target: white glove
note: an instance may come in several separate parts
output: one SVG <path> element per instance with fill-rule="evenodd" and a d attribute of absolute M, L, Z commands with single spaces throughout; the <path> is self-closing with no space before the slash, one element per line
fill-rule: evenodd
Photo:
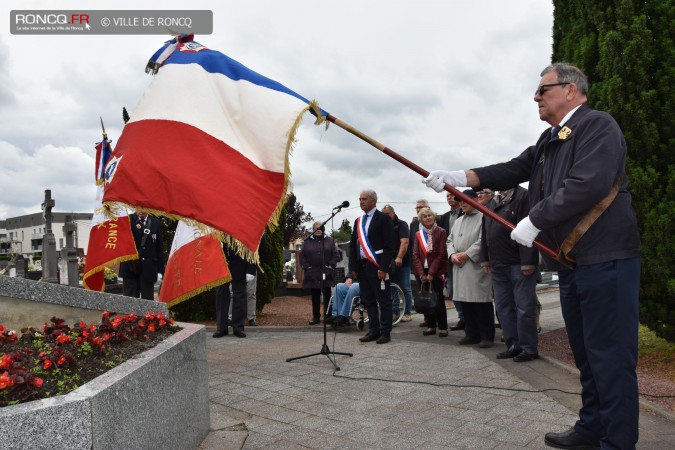
<path fill-rule="evenodd" d="M 246 274 L 246 282 L 249 282 L 254 280 L 255 278 L 255 276 L 251 274 L 247 273 Z"/>
<path fill-rule="evenodd" d="M 163 275 L 160 273 L 158 273 L 157 276 L 157 281 L 160 281 L 161 282 L 163 278 Z"/>
<path fill-rule="evenodd" d="M 516 227 L 511 233 L 511 239 L 515 240 L 519 244 L 524 246 L 531 247 L 533 242 L 538 235 L 540 230 L 533 225 L 530 221 L 529 216 L 523 219 L 518 223 Z"/>
<path fill-rule="evenodd" d="M 422 181 L 428 187 L 438 192 L 442 192 L 444 189 L 444 185 L 447 184 L 454 187 L 459 186 L 467 186 L 467 178 L 464 170 L 452 171 L 436 170 L 431 172 L 430 172 L 427 178 L 423 178 Z"/>

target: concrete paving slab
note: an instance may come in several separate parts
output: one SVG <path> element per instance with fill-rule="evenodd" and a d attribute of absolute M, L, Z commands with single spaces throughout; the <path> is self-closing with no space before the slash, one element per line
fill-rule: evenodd
<path fill-rule="evenodd" d="M 580 402 L 578 376 L 574 371 L 541 359 L 525 363 L 496 359 L 495 354 L 503 349 L 501 344 L 489 349 L 457 345 L 464 332 L 451 332 L 449 337 L 423 336 L 418 326 L 421 316 L 411 322 L 400 324 L 392 331 L 392 342 L 385 345 L 357 342 L 364 332 L 354 331 L 327 332 L 328 351 L 353 353 L 353 357 L 321 354 L 289 362 L 285 359 L 321 352 L 324 341 L 321 329 L 247 329 L 248 338 L 240 339 L 230 336 L 219 339 L 207 338 L 212 432 L 199 448 L 284 449 L 333 448 L 350 449 L 544 449 L 543 434 L 549 431 L 561 431 L 573 425 Z M 675 449 L 675 434 L 672 420 L 642 410 L 638 449 Z M 549 331 L 563 326 L 556 289 L 538 293 L 542 304 L 542 326 Z M 335 370 L 331 358 L 341 369 Z"/>

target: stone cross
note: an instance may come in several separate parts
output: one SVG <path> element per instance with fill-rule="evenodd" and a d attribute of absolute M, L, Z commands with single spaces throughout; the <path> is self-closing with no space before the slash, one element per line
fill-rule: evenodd
<path fill-rule="evenodd" d="M 45 190 L 45 200 L 42 204 L 43 216 L 45 223 L 45 233 L 47 234 L 52 233 L 52 224 L 53 220 L 52 209 L 55 205 L 55 201 L 51 197 L 51 190 Z"/>
<path fill-rule="evenodd" d="M 45 190 L 45 200 L 42 205 L 45 228 L 45 234 L 43 235 L 42 252 L 42 278 L 44 282 L 54 283 L 58 283 L 58 263 L 55 238 L 52 232 L 52 226 L 53 216 L 51 210 L 55 206 L 55 202 L 51 197 L 51 190 Z"/>

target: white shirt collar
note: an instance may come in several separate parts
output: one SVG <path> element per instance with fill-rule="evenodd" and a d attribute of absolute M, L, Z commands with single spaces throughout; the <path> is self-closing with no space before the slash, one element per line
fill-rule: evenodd
<path fill-rule="evenodd" d="M 572 116 L 582 105 L 582 103 L 567 113 L 560 122 L 559 125 L 561 128 Z"/>

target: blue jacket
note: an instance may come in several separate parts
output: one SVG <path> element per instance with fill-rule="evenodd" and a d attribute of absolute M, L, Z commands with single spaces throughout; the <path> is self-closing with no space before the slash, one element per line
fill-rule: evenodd
<path fill-rule="evenodd" d="M 626 164 L 626 142 L 616 121 L 607 113 L 594 110 L 583 104 L 563 126 L 563 133 L 550 138 L 550 129 L 543 132 L 535 146 L 530 147 L 511 161 L 475 169 L 482 186 L 497 190 L 505 190 L 529 180 L 530 218 L 533 225 L 542 231 L 538 237 L 555 251 L 590 209 L 608 195 L 615 182 L 623 177 L 619 193 L 611 204 L 585 234 L 569 254 L 581 266 L 640 256 L 640 242 L 635 214 L 631 204 L 631 196 L 627 189 Z M 564 267 L 545 255 L 548 267 L 560 269 Z"/>

